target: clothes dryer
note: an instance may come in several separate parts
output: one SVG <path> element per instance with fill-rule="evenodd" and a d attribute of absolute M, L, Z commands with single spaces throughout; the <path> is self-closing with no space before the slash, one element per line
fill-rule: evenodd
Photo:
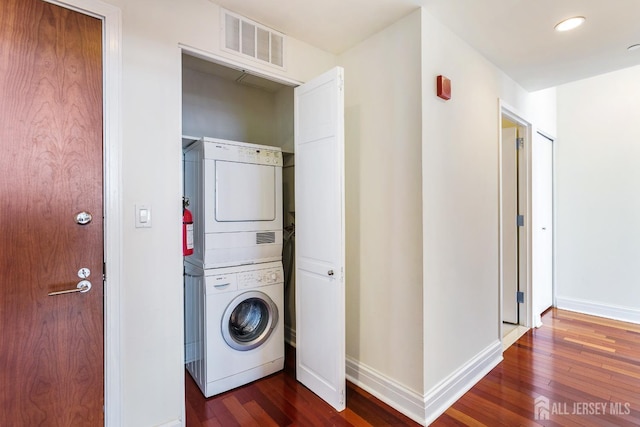
<path fill-rule="evenodd" d="M 282 246 L 282 155 L 281 148 L 212 138 L 203 138 L 184 149 L 184 171 L 185 195 L 189 200 L 194 219 L 194 253 L 185 258 L 186 262 L 206 269 L 268 262 L 281 260 Z"/>

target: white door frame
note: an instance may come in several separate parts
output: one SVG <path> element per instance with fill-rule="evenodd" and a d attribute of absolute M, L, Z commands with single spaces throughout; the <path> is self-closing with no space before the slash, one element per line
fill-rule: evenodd
<path fill-rule="evenodd" d="M 525 185 L 520 187 L 525 189 L 524 199 L 519 206 L 524 206 L 524 228 L 525 242 L 520 242 L 519 287 L 520 291 L 524 291 L 526 301 L 521 306 L 522 310 L 519 317 L 520 324 L 529 328 L 534 327 L 532 296 L 532 229 L 531 225 L 532 211 L 532 168 L 531 143 L 533 135 L 533 124 L 514 108 L 499 99 L 499 129 L 502 129 L 502 118 L 505 117 L 525 129 L 524 142 L 524 163 L 518 166 L 524 169 Z M 502 216 L 502 201 L 503 182 L 502 159 L 502 137 L 500 131 L 499 136 L 499 237 L 499 268 L 500 272 L 499 297 L 499 305 L 500 309 L 499 322 L 500 339 L 502 342 L 502 308 L 503 300 L 502 296 L 503 284 L 503 255 L 504 251 L 502 239 L 502 228 L 504 220 Z M 520 192 L 520 197 L 524 196 Z"/>
<path fill-rule="evenodd" d="M 104 289 L 104 372 L 105 426 L 112 427 L 122 426 L 122 389 L 121 336 L 121 317 L 120 310 L 122 279 L 122 195 L 120 191 L 122 187 L 122 155 L 121 72 L 122 57 L 121 50 L 121 9 L 98 0 L 44 0 L 50 3 L 101 19 L 103 23 L 103 156 L 104 190 L 104 257 L 106 265 L 106 279 Z"/>
<path fill-rule="evenodd" d="M 286 77 L 280 75 L 260 68 L 252 65 L 248 64 L 214 53 L 197 48 L 183 43 L 179 43 L 178 46 L 181 52 L 187 53 L 192 56 L 198 57 L 204 60 L 233 69 L 246 71 L 250 74 L 278 83 L 291 87 L 295 87 L 303 84 L 303 82 Z"/>

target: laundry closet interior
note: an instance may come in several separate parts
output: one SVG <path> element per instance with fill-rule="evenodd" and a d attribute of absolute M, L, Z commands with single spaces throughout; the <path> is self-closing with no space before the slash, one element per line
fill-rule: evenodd
<path fill-rule="evenodd" d="M 281 158 L 282 220 L 282 278 L 277 268 L 265 271 L 282 283 L 284 291 L 283 302 L 276 301 L 277 321 L 282 323 L 285 340 L 290 343 L 296 343 L 291 331 L 295 331 L 294 262 L 295 218 L 294 183 L 294 87 L 260 77 L 235 68 L 183 53 L 182 58 L 182 130 L 183 166 L 186 154 L 202 137 L 215 141 L 244 144 L 239 146 L 261 155 L 276 155 Z M 187 365 L 197 357 L 196 341 L 199 327 L 189 327 L 190 318 L 195 319 L 198 303 L 205 310 L 204 304 L 196 301 L 198 297 L 188 286 L 189 280 L 203 273 L 193 269 L 185 262 L 185 361 Z M 253 268 L 239 266 L 225 269 L 203 270 L 206 277 L 208 271 L 231 273 L 238 276 L 238 284 L 243 280 L 240 275 Z M 248 144 L 277 147 L 282 153 L 270 153 Z M 189 194 L 188 186 L 189 179 L 185 176 L 185 195 Z M 209 319 L 208 324 L 215 323 L 218 328 L 221 322 Z M 208 351 L 217 352 L 218 343 Z M 225 387 L 241 385 L 242 379 L 235 383 Z M 243 180 L 243 173 L 237 173 L 236 178 Z M 275 263 L 258 264 L 273 267 Z M 242 285 L 237 285 L 238 293 L 242 290 Z M 198 220 L 194 211 L 194 223 Z M 215 394 L 222 391 L 217 387 Z"/>

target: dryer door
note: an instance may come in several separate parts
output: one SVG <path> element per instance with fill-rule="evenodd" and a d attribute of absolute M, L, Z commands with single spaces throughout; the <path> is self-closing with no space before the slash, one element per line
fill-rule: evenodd
<path fill-rule="evenodd" d="M 256 291 L 249 291 L 238 296 L 231 301 L 224 313 L 221 324 L 223 339 L 232 348 L 241 351 L 247 351 L 256 348 L 266 342 L 278 323 L 278 311 L 277 307 L 271 298 L 262 292 Z"/>
<path fill-rule="evenodd" d="M 274 221 L 276 217 L 276 167 L 269 165 L 261 165 L 224 161 L 215 161 L 216 192 L 215 197 L 215 209 L 214 213 L 216 222 L 241 222 Z"/>
<path fill-rule="evenodd" d="M 204 159 L 204 207 L 205 233 L 235 232 L 269 230 L 278 230 L 282 228 L 282 168 L 280 164 L 259 164 L 222 160 Z"/>

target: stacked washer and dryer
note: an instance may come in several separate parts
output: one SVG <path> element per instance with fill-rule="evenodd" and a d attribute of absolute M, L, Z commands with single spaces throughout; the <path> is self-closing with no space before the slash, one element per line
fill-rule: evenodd
<path fill-rule="evenodd" d="M 185 347 L 187 369 L 207 398 L 284 369 L 284 281 L 282 263 L 282 154 L 279 148 L 212 138 L 202 138 L 186 148 L 184 154 L 185 196 L 189 201 L 194 220 L 194 254 L 185 257 Z"/>

